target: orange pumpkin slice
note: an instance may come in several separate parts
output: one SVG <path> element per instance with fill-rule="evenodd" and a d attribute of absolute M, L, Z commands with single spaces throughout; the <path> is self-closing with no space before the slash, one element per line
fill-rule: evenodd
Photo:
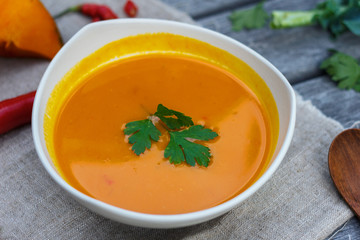
<path fill-rule="evenodd" d="M 2 0 L 1 3 L 0 14 L 1 18 L 0 25 L 0 56 L 9 57 L 36 57 L 52 59 L 62 46 L 62 41 L 55 23 L 50 14 L 39 0 Z"/>

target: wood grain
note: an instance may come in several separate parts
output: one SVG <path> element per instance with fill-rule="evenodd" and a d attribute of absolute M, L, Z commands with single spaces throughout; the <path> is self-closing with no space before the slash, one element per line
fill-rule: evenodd
<path fill-rule="evenodd" d="M 197 22 L 206 27 L 223 33 L 246 44 L 264 56 L 280 69 L 294 86 L 295 90 L 299 92 L 305 100 L 309 100 L 326 115 L 338 121 L 345 127 L 351 127 L 354 122 L 360 119 L 360 93 L 350 90 L 341 90 L 337 88 L 335 83 L 330 80 L 318 67 L 321 61 L 329 55 L 327 51 L 328 48 L 334 48 L 352 55 L 360 60 L 360 40 L 351 34 L 342 35 L 338 40 L 334 41 L 329 38 L 327 33 L 317 27 L 305 27 L 293 29 L 273 30 L 267 27 L 263 29 L 238 32 L 233 32 L 228 17 L 233 10 L 243 9 L 248 7 L 257 3 L 259 1 L 252 1 L 251 5 L 240 0 L 161 0 L 178 9 L 186 12 L 197 19 Z M 323 0 L 305 0 L 301 1 L 289 0 L 285 1 L 281 0 L 267 0 L 264 7 L 269 11 L 276 9 L 289 10 L 304 10 L 313 8 L 318 3 Z M 335 240 L 341 240 L 345 239 L 360 240 L 360 221 L 355 217 L 338 229 L 334 229 L 334 233 L 330 235 L 328 239 Z M 223 5 L 232 4 L 237 1 L 240 2 L 238 7 L 224 11 Z M 207 15 L 208 11 L 213 13 Z"/>
<path fill-rule="evenodd" d="M 356 215 L 360 218 L 360 129 L 349 129 L 344 131 L 335 138 L 330 147 L 328 156 L 330 173 L 335 185 L 340 193 Z"/>
<path fill-rule="evenodd" d="M 332 118 L 338 121 L 346 128 L 351 127 L 355 122 L 360 120 L 360 93 L 353 90 L 343 90 L 336 87 L 336 83 L 331 80 L 328 76 L 323 76 L 312 79 L 309 79 L 300 83 L 293 85 L 294 89 L 306 100 L 309 100 L 319 109 L 327 116 Z"/>
<path fill-rule="evenodd" d="M 237 40 L 250 47 L 262 55 L 271 62 L 286 76 L 290 83 L 296 83 L 322 75 L 324 73 L 319 68 L 320 63 L 329 56 L 328 49 L 333 48 L 344 52 L 350 54 L 356 58 L 360 58 L 360 40 L 350 33 L 342 35 L 335 41 L 330 38 L 328 33 L 319 27 L 303 27 L 288 29 L 276 30 L 272 29 L 268 26 L 262 29 L 250 30 L 246 30 L 238 32 L 234 32 L 228 18 L 232 11 L 237 9 L 226 11 L 197 20 L 198 23 L 207 28 L 220 32 Z M 313 8 L 322 0 L 303 0 L 300 5 L 298 0 L 288 0 L 286 1 L 275 0 L 271 1 L 266 1 L 264 5 L 268 13 L 277 9 L 288 10 L 304 10 Z"/>
<path fill-rule="evenodd" d="M 248 5 L 254 4 L 260 1 L 257 0 L 161 0 L 164 2 L 172 6 L 177 9 L 185 12 L 189 14 L 193 19 L 198 19 L 218 13 L 224 11 L 239 8 Z"/>

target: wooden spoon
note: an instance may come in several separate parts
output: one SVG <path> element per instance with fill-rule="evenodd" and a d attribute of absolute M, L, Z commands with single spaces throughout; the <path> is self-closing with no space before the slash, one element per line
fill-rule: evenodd
<path fill-rule="evenodd" d="M 345 200 L 353 211 L 354 211 L 358 218 L 360 218 L 360 129 L 348 129 L 339 134 L 333 141 L 330 147 L 328 157 L 330 174 L 334 182 L 336 187 Z"/>

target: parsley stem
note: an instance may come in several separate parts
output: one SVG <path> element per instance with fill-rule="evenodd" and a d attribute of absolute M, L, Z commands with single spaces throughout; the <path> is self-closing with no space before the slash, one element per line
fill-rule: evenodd
<path fill-rule="evenodd" d="M 271 27 L 275 29 L 282 28 L 289 28 L 293 27 L 306 26 L 314 24 L 314 18 L 318 13 L 319 15 L 319 11 L 315 10 L 311 10 L 313 11 L 274 11 L 272 12 L 272 16 Z"/>
<path fill-rule="evenodd" d="M 217 133 L 200 125 L 195 125 L 189 116 L 187 116 L 180 112 L 173 110 L 167 108 L 161 104 L 159 104 L 157 110 L 154 114 L 149 114 L 147 119 L 130 122 L 125 125 L 124 134 L 130 136 L 128 139 L 130 144 L 133 144 L 132 149 L 137 156 L 144 153 L 146 149 L 150 149 L 152 141 L 158 142 L 162 132 L 154 124 L 159 123 L 167 131 L 170 137 L 169 143 L 165 149 L 164 153 L 164 157 L 169 158 L 170 163 L 179 164 L 185 162 L 194 167 L 196 163 L 200 166 L 207 167 L 210 161 L 211 156 L 210 149 L 206 146 L 195 142 L 195 140 L 206 141 L 213 139 L 219 135 Z M 147 112 L 147 110 L 142 104 L 140 106 Z"/>
<path fill-rule="evenodd" d="M 151 115 L 150 117 L 154 117 L 159 120 L 156 122 L 160 123 L 160 124 L 166 131 L 171 132 L 172 131 L 166 124 L 161 121 L 159 117 L 155 115 Z"/>
<path fill-rule="evenodd" d="M 147 115 L 151 116 L 151 113 L 150 112 L 144 105 L 140 104 L 140 106 Z"/>

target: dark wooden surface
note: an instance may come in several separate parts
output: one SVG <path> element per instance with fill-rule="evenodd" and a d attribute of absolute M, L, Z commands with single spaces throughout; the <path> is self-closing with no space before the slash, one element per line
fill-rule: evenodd
<path fill-rule="evenodd" d="M 358 218 L 360 216 L 360 202 L 358 201 L 360 198 L 360 186 L 357 180 L 354 176 L 360 176 L 360 154 L 359 156 L 360 149 L 360 129 L 347 129 L 337 136 L 333 141 L 329 149 L 329 154 L 328 158 L 329 162 L 329 168 L 331 176 L 339 192 L 343 197 L 343 198 L 349 205 Z"/>
<path fill-rule="evenodd" d="M 297 92 L 302 95 L 305 100 L 309 100 L 327 116 L 339 121 L 346 128 L 351 127 L 360 117 L 360 93 L 350 90 L 340 90 L 336 86 L 324 72 L 319 69 L 319 63 L 329 56 L 328 49 L 332 48 L 342 51 L 360 59 L 360 38 L 350 33 L 343 35 L 335 41 L 330 38 L 328 34 L 318 27 L 304 27 L 291 29 L 277 30 L 270 29 L 268 26 L 262 29 L 237 32 L 232 31 L 228 17 L 232 11 L 250 7 L 260 1 L 248 0 L 161 0 L 177 9 L 187 12 L 202 26 L 219 32 L 229 36 L 247 45 L 262 55 L 275 65 L 287 78 Z M 278 10 L 306 10 L 314 8 L 321 0 L 267 0 L 264 5 L 267 11 Z M 360 240 L 360 221 L 354 217 L 338 229 L 334 229 L 334 233 L 327 239 L 340 240 Z"/>

